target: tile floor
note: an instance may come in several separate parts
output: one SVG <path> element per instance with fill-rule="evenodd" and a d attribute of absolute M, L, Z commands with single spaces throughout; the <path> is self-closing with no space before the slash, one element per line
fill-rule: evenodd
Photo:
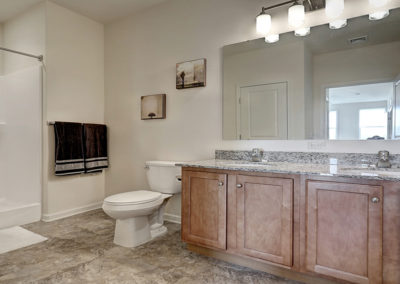
<path fill-rule="evenodd" d="M 145 284 L 150 283 L 237 283 L 298 283 L 267 274 L 195 254 L 185 249 L 185 244 L 180 241 L 180 225 L 168 223 L 169 233 L 135 249 L 129 249 L 117 246 L 113 244 L 114 221 L 108 217 L 100 210 L 96 210 L 50 223 L 38 222 L 23 227 L 48 238 L 45 242 L 0 255 L 0 283 L 133 283 Z"/>

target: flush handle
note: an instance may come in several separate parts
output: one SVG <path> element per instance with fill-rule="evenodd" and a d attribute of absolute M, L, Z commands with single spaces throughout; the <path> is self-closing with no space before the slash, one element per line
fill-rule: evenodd
<path fill-rule="evenodd" d="M 377 197 L 372 197 L 371 200 L 372 203 L 379 203 L 380 201 L 381 200 Z"/>
<path fill-rule="evenodd" d="M 224 184 L 224 182 L 223 181 L 219 181 L 218 184 L 218 186 L 223 186 Z"/>

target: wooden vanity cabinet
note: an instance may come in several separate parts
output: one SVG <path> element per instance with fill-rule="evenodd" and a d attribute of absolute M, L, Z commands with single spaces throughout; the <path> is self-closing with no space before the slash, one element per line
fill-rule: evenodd
<path fill-rule="evenodd" d="M 307 270 L 320 274 L 355 283 L 382 283 L 382 236 L 383 214 L 382 210 L 383 192 L 382 186 L 354 184 L 308 180 L 306 184 L 306 262 Z"/>
<path fill-rule="evenodd" d="M 400 182 L 363 179 L 265 173 L 188 168 L 184 168 L 182 176 L 182 238 L 191 250 L 231 262 L 307 283 L 329 283 L 400 284 Z"/>

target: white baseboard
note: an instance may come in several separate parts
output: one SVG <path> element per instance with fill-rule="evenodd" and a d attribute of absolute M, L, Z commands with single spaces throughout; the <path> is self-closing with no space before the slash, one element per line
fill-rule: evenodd
<path fill-rule="evenodd" d="M 35 203 L 33 204 L 23 205 L 19 207 L 11 208 L 7 210 L 0 211 L 0 228 L 5 228 L 15 226 L 19 226 L 35 222 L 40 220 L 41 212 L 41 203 Z"/>
<path fill-rule="evenodd" d="M 164 220 L 169 222 L 174 223 L 181 224 L 181 216 L 167 213 L 164 213 Z"/>
<path fill-rule="evenodd" d="M 102 207 L 103 202 L 97 202 L 99 203 L 94 203 L 90 204 L 80 207 L 70 209 L 49 214 L 43 214 L 42 217 L 42 221 L 47 222 L 49 222 L 61 219 L 68 217 L 86 212 L 93 210 L 98 209 Z"/>

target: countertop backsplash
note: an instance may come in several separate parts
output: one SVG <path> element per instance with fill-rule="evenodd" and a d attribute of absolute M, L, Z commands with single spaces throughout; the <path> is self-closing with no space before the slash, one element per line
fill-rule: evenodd
<path fill-rule="evenodd" d="M 284 162 L 310 164 L 330 164 L 351 165 L 372 164 L 376 164 L 378 161 L 378 154 L 356 153 L 334 153 L 312 152 L 292 152 L 270 151 L 264 151 L 263 159 L 269 162 Z M 250 161 L 252 160 L 251 151 L 221 150 L 215 150 L 215 159 L 220 160 L 237 160 Z M 390 162 L 395 166 L 400 166 L 400 154 L 390 154 Z"/>

